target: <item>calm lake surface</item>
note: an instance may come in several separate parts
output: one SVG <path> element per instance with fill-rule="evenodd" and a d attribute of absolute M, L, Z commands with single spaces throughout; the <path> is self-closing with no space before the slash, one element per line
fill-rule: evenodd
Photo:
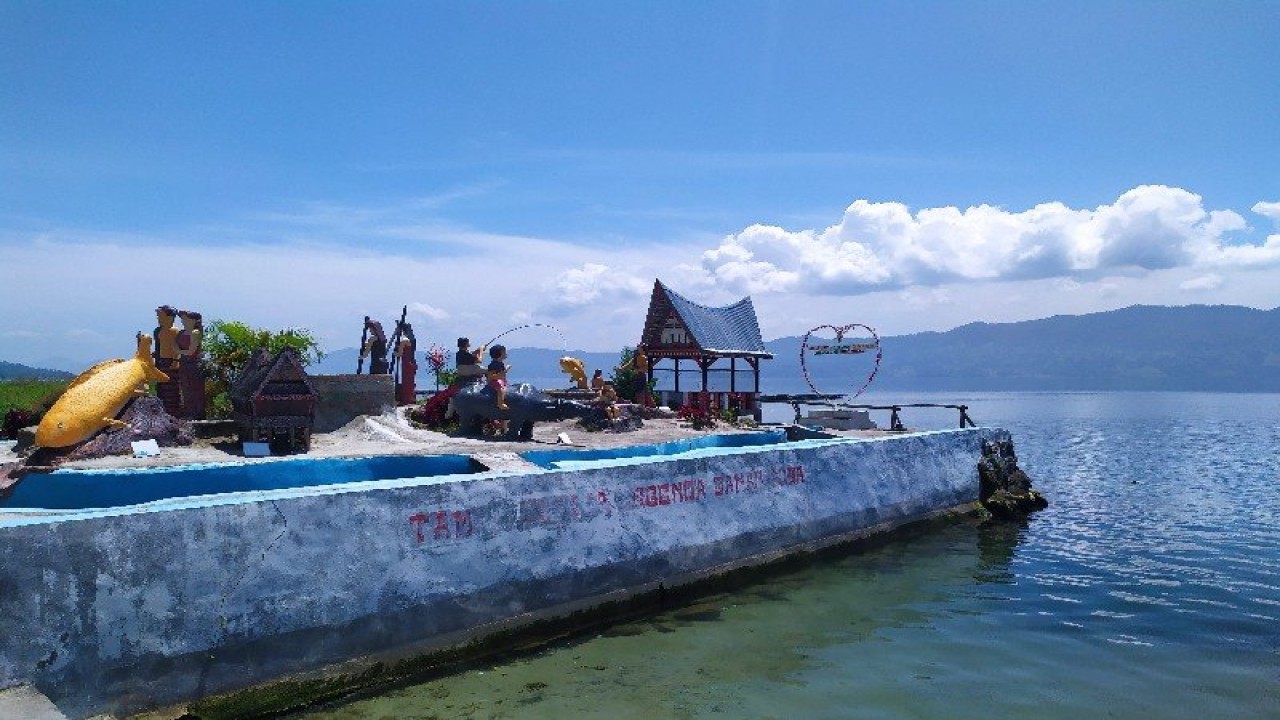
<path fill-rule="evenodd" d="M 1024 526 L 961 520 L 909 537 L 823 561 L 750 587 L 529 654 L 307 716 L 311 718 L 1024 718 L 1278 718 L 1280 706 L 1280 395 L 1165 393 L 934 393 L 865 395 L 860 402 L 964 402 L 978 423 L 1010 429 L 1022 464 L 1052 505 Z M 913 428 L 957 425 L 955 411 L 907 411 L 903 420 Z"/>

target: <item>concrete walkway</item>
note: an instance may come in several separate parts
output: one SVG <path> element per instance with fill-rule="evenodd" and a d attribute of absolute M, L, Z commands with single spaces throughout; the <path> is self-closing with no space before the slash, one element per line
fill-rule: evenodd
<path fill-rule="evenodd" d="M 22 685 L 0 691 L 0 718 L 30 720 L 68 720 L 48 698 L 34 688 L 28 685 Z"/>

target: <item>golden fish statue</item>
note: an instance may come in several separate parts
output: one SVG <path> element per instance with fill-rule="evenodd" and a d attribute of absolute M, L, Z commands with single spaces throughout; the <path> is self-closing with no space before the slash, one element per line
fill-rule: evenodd
<path fill-rule="evenodd" d="M 54 448 L 65 447 L 85 441 L 107 427 L 123 427 L 128 425 L 115 419 L 131 398 L 146 393 L 146 381 L 167 382 L 169 377 L 155 367 L 151 354 L 152 337 L 139 333 L 137 337 L 137 350 L 134 358 L 108 360 L 95 365 L 79 375 L 67 388 L 45 415 L 36 430 L 35 441 L 36 446 Z"/>
<path fill-rule="evenodd" d="M 589 388 L 586 375 L 584 363 L 579 359 L 568 356 L 563 356 L 559 361 L 562 371 L 569 375 L 571 380 L 575 383 L 579 389 L 585 390 Z"/>

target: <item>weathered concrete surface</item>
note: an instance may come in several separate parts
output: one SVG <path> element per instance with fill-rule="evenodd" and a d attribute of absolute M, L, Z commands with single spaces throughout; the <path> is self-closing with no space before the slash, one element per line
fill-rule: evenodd
<path fill-rule="evenodd" d="M 394 380 L 390 375 L 352 375 L 312 375 L 308 376 L 318 395 L 314 425 L 314 432 L 328 432 L 338 429 L 360 415 L 377 416 L 387 409 L 395 407 Z"/>
<path fill-rule="evenodd" d="M 50 700 L 29 685 L 22 685 L 0 691 L 0 718 L 16 720 L 67 720 L 66 716 L 60 712 Z"/>
<path fill-rule="evenodd" d="M 70 717 L 138 710 L 216 694 L 354 658 L 395 657 L 446 646 L 501 626 L 527 622 L 665 583 L 669 586 L 785 552 L 813 548 L 870 528 L 885 529 L 978 500 L 976 464 L 984 440 L 1008 437 L 1001 430 L 966 429 L 858 440 L 812 440 L 760 448 L 714 448 L 654 460 L 642 458 L 574 463 L 572 469 L 506 472 L 173 500 L 108 511 L 0 519 L 0 615 L 7 625 L 0 637 L 0 688 L 30 682 Z"/>

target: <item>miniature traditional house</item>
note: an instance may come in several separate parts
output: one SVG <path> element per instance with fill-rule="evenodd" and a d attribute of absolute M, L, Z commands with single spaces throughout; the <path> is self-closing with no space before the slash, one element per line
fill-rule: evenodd
<path fill-rule="evenodd" d="M 306 373 L 297 352 L 292 349 L 284 349 L 272 357 L 264 350 L 255 355 L 235 383 L 231 391 L 233 415 L 239 429 L 241 441 L 268 442 L 277 447 L 283 445 L 288 452 L 305 451 L 309 449 L 317 399 L 317 394 Z"/>
<path fill-rule="evenodd" d="M 671 372 L 672 389 L 658 389 L 659 402 L 673 407 L 685 404 L 705 404 L 712 410 L 732 409 L 759 417 L 758 403 L 760 360 L 774 357 L 765 348 L 750 296 L 726 307 L 711 308 L 689 301 L 656 280 L 641 341 L 650 364 L 649 376 L 652 380 L 656 373 Z M 697 371 L 701 381 L 694 387 L 682 386 L 682 362 L 694 367 L 683 372 Z M 727 388 L 711 391 L 710 374 L 728 372 Z M 739 383 L 739 360 L 747 365 L 751 374 L 750 383 L 743 387 Z M 728 367 L 715 367 L 718 361 L 728 359 Z"/>

